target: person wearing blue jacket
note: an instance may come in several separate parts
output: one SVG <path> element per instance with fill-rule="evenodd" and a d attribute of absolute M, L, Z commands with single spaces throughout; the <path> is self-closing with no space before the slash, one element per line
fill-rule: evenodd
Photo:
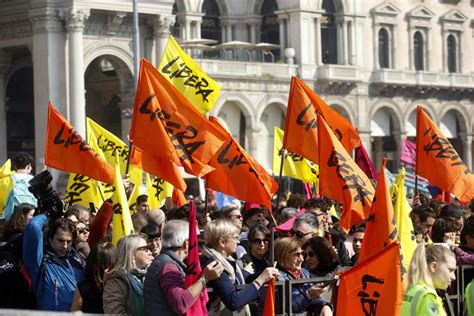
<path fill-rule="evenodd" d="M 76 230 L 73 224 L 64 218 L 56 219 L 50 221 L 47 238 L 47 243 L 43 245 L 43 228 L 47 221 L 46 215 L 42 214 L 32 218 L 24 230 L 23 249 L 24 263 L 32 282 L 32 287 L 36 297 L 39 310 L 64 311 L 70 311 L 74 293 L 78 282 L 84 278 L 84 264 L 78 254 L 71 246 Z"/>

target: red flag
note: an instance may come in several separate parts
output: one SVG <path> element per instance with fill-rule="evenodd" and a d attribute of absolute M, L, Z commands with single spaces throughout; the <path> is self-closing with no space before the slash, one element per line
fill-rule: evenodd
<path fill-rule="evenodd" d="M 406 168 L 404 169 L 411 170 L 415 170 L 416 158 L 416 144 L 408 140 L 403 140 L 402 143 L 402 147 L 400 159 L 400 166 L 402 166 Z"/>
<path fill-rule="evenodd" d="M 148 62 L 143 59 L 141 63 L 140 76 L 134 107 L 132 125 L 130 135 L 133 145 L 156 156 L 166 159 L 183 166 L 186 172 L 201 177 L 214 169 L 208 165 L 209 160 L 214 156 L 224 142 L 225 138 L 213 125 L 198 112 L 181 93 Z"/>
<path fill-rule="evenodd" d="M 370 214 L 367 220 L 367 224 L 361 250 L 358 259 L 358 263 L 363 262 L 381 252 L 385 247 L 398 240 L 398 233 L 395 224 L 393 205 L 384 170 L 387 160 L 388 159 L 384 158 L 380 172 L 380 176 L 375 193 L 375 195 Z"/>
<path fill-rule="evenodd" d="M 48 105 L 48 123 L 46 135 L 45 164 L 56 169 L 72 173 L 84 175 L 101 182 L 112 184 L 114 179 L 114 169 L 103 159 L 96 152 L 74 129 L 71 125 L 53 106 L 50 101 Z"/>
<path fill-rule="evenodd" d="M 210 117 L 213 126 L 226 136 L 226 141 L 209 163 L 215 170 L 209 173 L 206 177 L 206 187 L 248 202 L 254 203 L 258 203 L 265 206 L 271 211 L 271 198 L 278 188 L 277 184 L 274 180 L 257 161 L 244 150 L 220 124 L 215 117 Z"/>
<path fill-rule="evenodd" d="M 303 215 L 301 214 L 305 213 L 305 209 L 304 208 L 300 210 L 296 213 L 296 214 L 285 222 L 276 227 L 275 228 L 276 231 L 289 231 L 292 229 L 294 222 L 298 216 Z"/>
<path fill-rule="evenodd" d="M 300 155 L 316 163 L 319 163 L 317 148 L 318 148 L 317 123 L 317 114 L 322 115 L 346 150 L 349 152 L 356 147 L 360 146 L 361 142 L 357 132 L 345 118 L 327 105 L 311 88 L 306 85 L 304 81 L 292 76 L 288 106 L 285 124 L 285 131 L 283 143 L 283 148 Z"/>
<path fill-rule="evenodd" d="M 198 241 L 197 232 L 196 210 L 194 201 L 190 199 L 189 206 L 189 250 L 187 260 L 187 268 L 192 269 L 187 271 L 185 279 L 185 288 L 187 288 L 196 282 L 200 277 L 202 273 L 199 257 Z M 203 289 L 193 305 L 186 310 L 186 316 L 193 316 L 208 315 L 206 304 L 208 301 L 207 289 Z"/>
<path fill-rule="evenodd" d="M 318 114 L 318 135 L 320 143 L 325 145 L 319 147 L 319 154 L 321 163 L 319 164 L 320 172 L 319 176 L 320 180 L 319 184 L 320 194 L 324 196 L 330 197 L 343 203 L 343 209 L 340 222 L 341 227 L 347 231 L 355 224 L 367 218 L 372 204 L 372 199 L 374 195 L 374 189 L 370 181 L 367 177 L 352 159 L 339 141 L 329 127 L 322 116 Z"/>
<path fill-rule="evenodd" d="M 469 203 L 474 197 L 474 176 L 471 171 L 460 158 L 458 154 L 450 143 L 429 117 L 420 105 L 417 110 L 416 163 L 416 174 L 425 178 L 431 183 L 445 191 L 454 194 L 462 203 Z"/>
<path fill-rule="evenodd" d="M 336 308 L 337 315 L 346 316 L 344 315 L 358 316 L 373 315 L 396 316 L 400 316 L 403 296 L 402 285 L 400 271 L 400 255 L 399 246 L 396 241 L 378 254 L 365 262 L 354 267 L 340 276 L 340 284 L 338 292 L 337 309 Z"/>
<path fill-rule="evenodd" d="M 361 146 L 357 147 L 355 150 L 355 161 L 357 164 L 366 175 L 371 179 L 378 180 L 378 176 L 374 166 L 373 165 L 362 143 L 361 142 Z"/>
<path fill-rule="evenodd" d="M 275 314 L 275 278 L 272 278 L 268 283 L 268 285 L 265 298 L 263 312 L 263 316 L 274 316 Z"/>

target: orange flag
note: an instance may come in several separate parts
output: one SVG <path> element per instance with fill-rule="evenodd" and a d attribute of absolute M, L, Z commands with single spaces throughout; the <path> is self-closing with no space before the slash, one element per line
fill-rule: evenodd
<path fill-rule="evenodd" d="M 94 150 L 74 129 L 71 125 L 53 106 L 50 101 L 48 105 L 48 122 L 46 138 L 45 161 L 45 165 L 67 172 L 83 175 L 102 182 L 111 184 L 114 180 L 114 169 L 103 159 Z"/>
<path fill-rule="evenodd" d="M 319 113 L 331 127 L 337 138 L 348 152 L 361 145 L 361 141 L 357 132 L 345 118 L 327 105 L 315 92 L 300 79 L 292 76 L 285 126 L 285 131 L 283 143 L 283 148 L 287 149 L 304 157 L 315 163 L 319 164 L 317 127 L 317 114 Z"/>
<path fill-rule="evenodd" d="M 367 224 L 361 250 L 359 254 L 358 261 L 359 263 L 363 262 L 377 254 L 389 245 L 398 240 L 398 233 L 395 224 L 394 213 L 393 206 L 389 189 L 388 189 L 386 176 L 384 171 L 387 160 L 388 159 L 384 158 L 380 172 L 380 174 L 370 214 L 367 220 Z"/>
<path fill-rule="evenodd" d="M 274 180 L 257 161 L 246 152 L 232 137 L 219 122 L 214 116 L 209 119 L 217 130 L 226 135 L 226 141 L 209 163 L 215 170 L 210 173 L 206 176 L 206 187 L 226 194 L 248 202 L 262 204 L 272 211 L 270 199 L 278 188 L 278 184 Z"/>
<path fill-rule="evenodd" d="M 185 182 L 178 167 L 171 161 L 161 157 L 152 154 L 146 151 L 144 152 L 140 149 L 134 146 L 132 147 L 131 164 L 136 165 L 143 170 L 150 174 L 160 178 L 168 182 L 181 191 L 185 191 L 187 187 Z"/>
<path fill-rule="evenodd" d="M 265 298 L 263 312 L 262 316 L 274 316 L 275 314 L 275 277 L 268 282 L 268 285 Z"/>
<path fill-rule="evenodd" d="M 425 112 L 421 106 L 417 107 L 416 160 L 416 174 L 427 179 L 432 184 L 456 196 L 462 203 L 467 203 L 474 198 L 474 176 L 471 171 L 462 160 L 451 144 Z"/>
<path fill-rule="evenodd" d="M 337 309 L 337 315 L 350 315 L 354 316 L 377 315 L 400 315 L 403 296 L 400 269 L 400 253 L 398 244 L 396 241 L 375 256 L 349 270 L 340 276 L 340 284 L 338 292 Z"/>
<path fill-rule="evenodd" d="M 319 185 L 320 194 L 325 196 L 330 197 L 343 203 L 343 210 L 341 216 L 340 223 L 342 228 L 349 230 L 351 226 L 367 218 L 372 205 L 372 199 L 374 195 L 374 189 L 369 179 L 353 160 L 336 137 L 327 124 L 322 116 L 318 114 L 318 135 L 319 143 L 324 145 L 319 147 L 319 156 L 321 161 L 319 165 L 320 171 L 319 176 L 320 180 Z"/>
<path fill-rule="evenodd" d="M 169 160 L 177 164 L 181 164 L 188 173 L 200 177 L 213 170 L 207 163 L 213 157 L 225 140 L 225 136 L 221 134 L 189 102 L 183 95 L 146 60 L 142 59 L 140 70 L 140 76 L 134 106 L 132 125 L 130 135 L 133 145 L 156 156 Z"/>

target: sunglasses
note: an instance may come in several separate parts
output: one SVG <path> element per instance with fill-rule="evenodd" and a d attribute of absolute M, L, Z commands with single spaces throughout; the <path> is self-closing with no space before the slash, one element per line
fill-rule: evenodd
<path fill-rule="evenodd" d="M 298 238 L 303 238 L 308 235 L 311 234 L 312 234 L 312 232 L 304 233 L 299 231 L 295 231 L 292 229 L 291 231 L 290 229 L 290 233 L 293 237 L 294 236 Z"/>
<path fill-rule="evenodd" d="M 76 231 L 78 231 L 78 233 L 83 234 L 85 234 L 89 232 L 90 230 L 89 228 L 85 227 L 84 228 L 80 228 Z"/>
<path fill-rule="evenodd" d="M 151 253 L 151 251 L 148 245 L 143 246 L 139 247 L 135 250 L 139 251 L 143 251 L 146 252 L 150 251 Z"/>
<path fill-rule="evenodd" d="M 269 243 L 269 239 L 265 239 L 255 238 L 252 240 L 252 243 L 258 244 L 262 243 L 267 244 Z"/>
<path fill-rule="evenodd" d="M 316 257 L 315 256 L 314 252 L 310 251 L 304 253 L 304 258 L 306 259 L 307 257 L 312 258 Z"/>

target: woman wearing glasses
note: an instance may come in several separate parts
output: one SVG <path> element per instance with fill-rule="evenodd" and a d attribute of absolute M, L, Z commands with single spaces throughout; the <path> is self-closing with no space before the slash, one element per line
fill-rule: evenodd
<path fill-rule="evenodd" d="M 246 285 L 240 290 L 235 289 L 237 285 L 244 285 L 247 273 L 238 266 L 232 256 L 234 254 L 239 243 L 239 237 L 240 229 L 229 220 L 214 220 L 205 227 L 204 233 L 204 237 L 206 244 L 203 251 L 203 267 L 216 261 L 223 265 L 224 270 L 219 279 L 208 282 L 208 286 L 213 288 L 213 292 L 219 297 L 210 298 L 209 313 L 221 315 L 250 315 L 249 303 L 260 298 L 259 289 L 267 282 L 278 275 L 277 269 L 270 267 L 264 269 L 262 273 L 256 277 L 252 283 Z"/>
<path fill-rule="evenodd" d="M 76 251 L 80 254 L 83 260 L 85 260 L 88 256 L 90 252 L 90 248 L 88 243 L 87 242 L 89 235 L 90 231 L 89 226 L 85 221 L 81 220 L 75 222 L 76 228 L 76 236 L 74 240 L 73 246 Z"/>
<path fill-rule="evenodd" d="M 304 253 L 300 246 L 299 241 L 295 238 L 291 238 L 290 237 L 278 239 L 275 243 L 275 257 L 280 276 L 279 277 L 280 281 L 296 280 L 310 278 L 310 272 L 301 266 L 304 260 Z M 304 283 L 300 284 L 296 284 L 292 286 L 292 313 L 302 313 L 306 311 L 310 311 L 317 315 L 332 315 L 332 310 L 330 304 L 320 298 L 324 290 L 323 288 L 311 283 Z"/>
<path fill-rule="evenodd" d="M 258 223 L 251 227 L 248 233 L 248 242 L 247 253 L 241 259 L 244 267 L 248 265 L 248 264 L 252 264 L 253 270 L 256 276 L 258 275 L 271 265 L 268 259 L 269 250 L 270 232 L 267 227 Z"/>
<path fill-rule="evenodd" d="M 152 263 L 153 257 L 145 238 L 140 235 L 130 235 L 121 238 L 118 242 L 115 257 L 115 262 L 111 272 L 105 275 L 105 279 L 103 297 L 104 310 L 105 314 L 121 314 L 144 315 L 143 294 L 143 287 L 144 279 L 148 266 Z"/>

